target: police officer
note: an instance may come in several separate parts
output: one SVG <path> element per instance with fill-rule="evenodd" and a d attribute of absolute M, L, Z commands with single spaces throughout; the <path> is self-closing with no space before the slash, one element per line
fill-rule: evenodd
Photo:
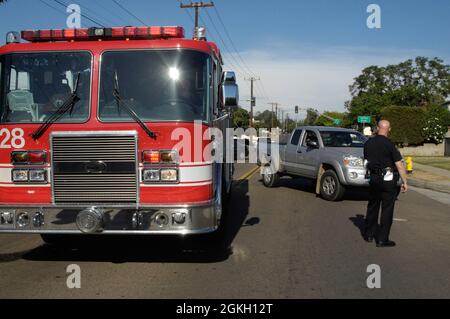
<path fill-rule="evenodd" d="M 377 130 L 377 135 L 367 141 L 364 147 L 364 157 L 368 162 L 367 166 L 370 179 L 370 192 L 365 223 L 365 231 L 364 236 L 366 241 L 371 242 L 375 239 L 378 247 L 392 247 L 396 244 L 388 238 L 393 220 L 394 207 L 398 190 L 397 185 L 399 176 L 402 180 L 402 184 L 401 189 L 404 194 L 408 191 L 406 172 L 402 162 L 402 156 L 395 146 L 388 138 L 391 127 L 389 121 L 383 120 L 378 123 Z M 380 207 L 381 205 L 381 211 L 380 224 L 378 228 L 378 222 Z"/>

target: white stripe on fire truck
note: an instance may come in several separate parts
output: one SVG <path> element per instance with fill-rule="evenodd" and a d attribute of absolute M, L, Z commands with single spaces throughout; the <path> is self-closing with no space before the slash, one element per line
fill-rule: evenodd
<path fill-rule="evenodd" d="M 212 162 L 185 162 L 187 163 L 183 163 L 179 164 L 179 167 L 191 167 L 206 166 L 210 166 L 214 163 Z M 140 162 L 139 167 L 143 168 L 145 165 L 141 163 Z"/>
<path fill-rule="evenodd" d="M 188 183 L 170 184 L 145 184 L 141 183 L 140 186 L 140 187 L 144 188 L 155 187 L 172 187 L 170 188 L 179 187 L 194 187 L 211 185 L 212 183 L 212 181 L 205 181 L 207 182 L 193 183 Z"/>
<path fill-rule="evenodd" d="M 188 187 L 189 186 L 198 186 L 192 183 L 200 183 L 204 185 L 209 183 L 210 184 L 212 180 L 212 168 L 210 164 L 209 165 L 195 166 L 187 166 L 179 167 L 179 180 L 180 184 L 186 183 Z M 10 187 L 12 186 L 16 186 L 19 184 L 13 184 L 11 180 L 11 175 L 12 167 L 0 167 L 0 186 L 6 186 Z M 50 176 L 49 169 L 47 169 L 48 172 L 47 176 Z M 42 186 L 50 187 L 50 185 L 39 185 Z"/>
<path fill-rule="evenodd" d="M 208 166 L 202 166 L 184 167 L 180 167 L 179 170 L 179 179 L 180 183 L 185 183 L 202 182 L 211 181 L 212 179 L 212 168 L 209 164 Z"/>

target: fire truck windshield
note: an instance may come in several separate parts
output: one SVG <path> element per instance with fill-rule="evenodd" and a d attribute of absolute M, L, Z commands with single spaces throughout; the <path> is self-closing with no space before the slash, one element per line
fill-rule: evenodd
<path fill-rule="evenodd" d="M 210 92 L 211 88 L 209 79 L 211 79 L 210 58 L 207 54 L 190 50 L 141 50 L 139 51 L 117 51 L 104 53 L 102 57 L 100 84 L 99 117 L 101 121 L 132 121 L 130 114 L 122 110 L 117 103 L 114 94 L 115 76 L 120 79 L 119 87 L 122 100 L 133 110 L 142 121 L 208 121 L 210 104 Z"/>
<path fill-rule="evenodd" d="M 47 121 L 62 105 L 74 89 L 79 77 L 77 96 L 81 99 L 74 105 L 72 112 L 67 112 L 57 122 L 83 122 L 88 119 L 89 113 L 91 77 L 91 54 L 87 52 L 48 52 L 46 53 L 15 53 L 2 56 L 0 61 L 1 65 L 0 118 L 0 123 L 42 123 Z"/>

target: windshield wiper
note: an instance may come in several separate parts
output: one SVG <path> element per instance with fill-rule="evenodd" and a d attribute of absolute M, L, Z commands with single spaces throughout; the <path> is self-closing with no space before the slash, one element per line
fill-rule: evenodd
<path fill-rule="evenodd" d="M 74 106 L 80 99 L 77 94 L 78 90 L 80 77 L 80 73 L 78 73 L 74 89 L 72 93 L 66 98 L 61 106 L 41 125 L 35 132 L 31 134 L 33 140 L 38 140 L 47 130 L 51 125 L 57 121 L 62 117 L 69 111 L 71 116 Z"/>
<path fill-rule="evenodd" d="M 147 134 L 150 137 L 156 139 L 157 135 L 146 126 L 146 125 L 139 117 L 132 108 L 128 105 L 121 99 L 119 89 L 119 85 L 117 71 L 116 71 L 114 75 L 114 89 L 113 94 L 118 106 L 119 107 L 123 108 L 140 126 Z"/>

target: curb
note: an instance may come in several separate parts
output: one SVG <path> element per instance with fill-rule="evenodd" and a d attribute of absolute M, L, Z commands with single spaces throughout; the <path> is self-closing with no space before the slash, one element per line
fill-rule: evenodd
<path fill-rule="evenodd" d="M 441 192 L 450 194 L 450 183 L 449 185 L 445 185 L 432 182 L 425 181 L 412 178 L 408 178 L 408 184 L 415 187 Z"/>

